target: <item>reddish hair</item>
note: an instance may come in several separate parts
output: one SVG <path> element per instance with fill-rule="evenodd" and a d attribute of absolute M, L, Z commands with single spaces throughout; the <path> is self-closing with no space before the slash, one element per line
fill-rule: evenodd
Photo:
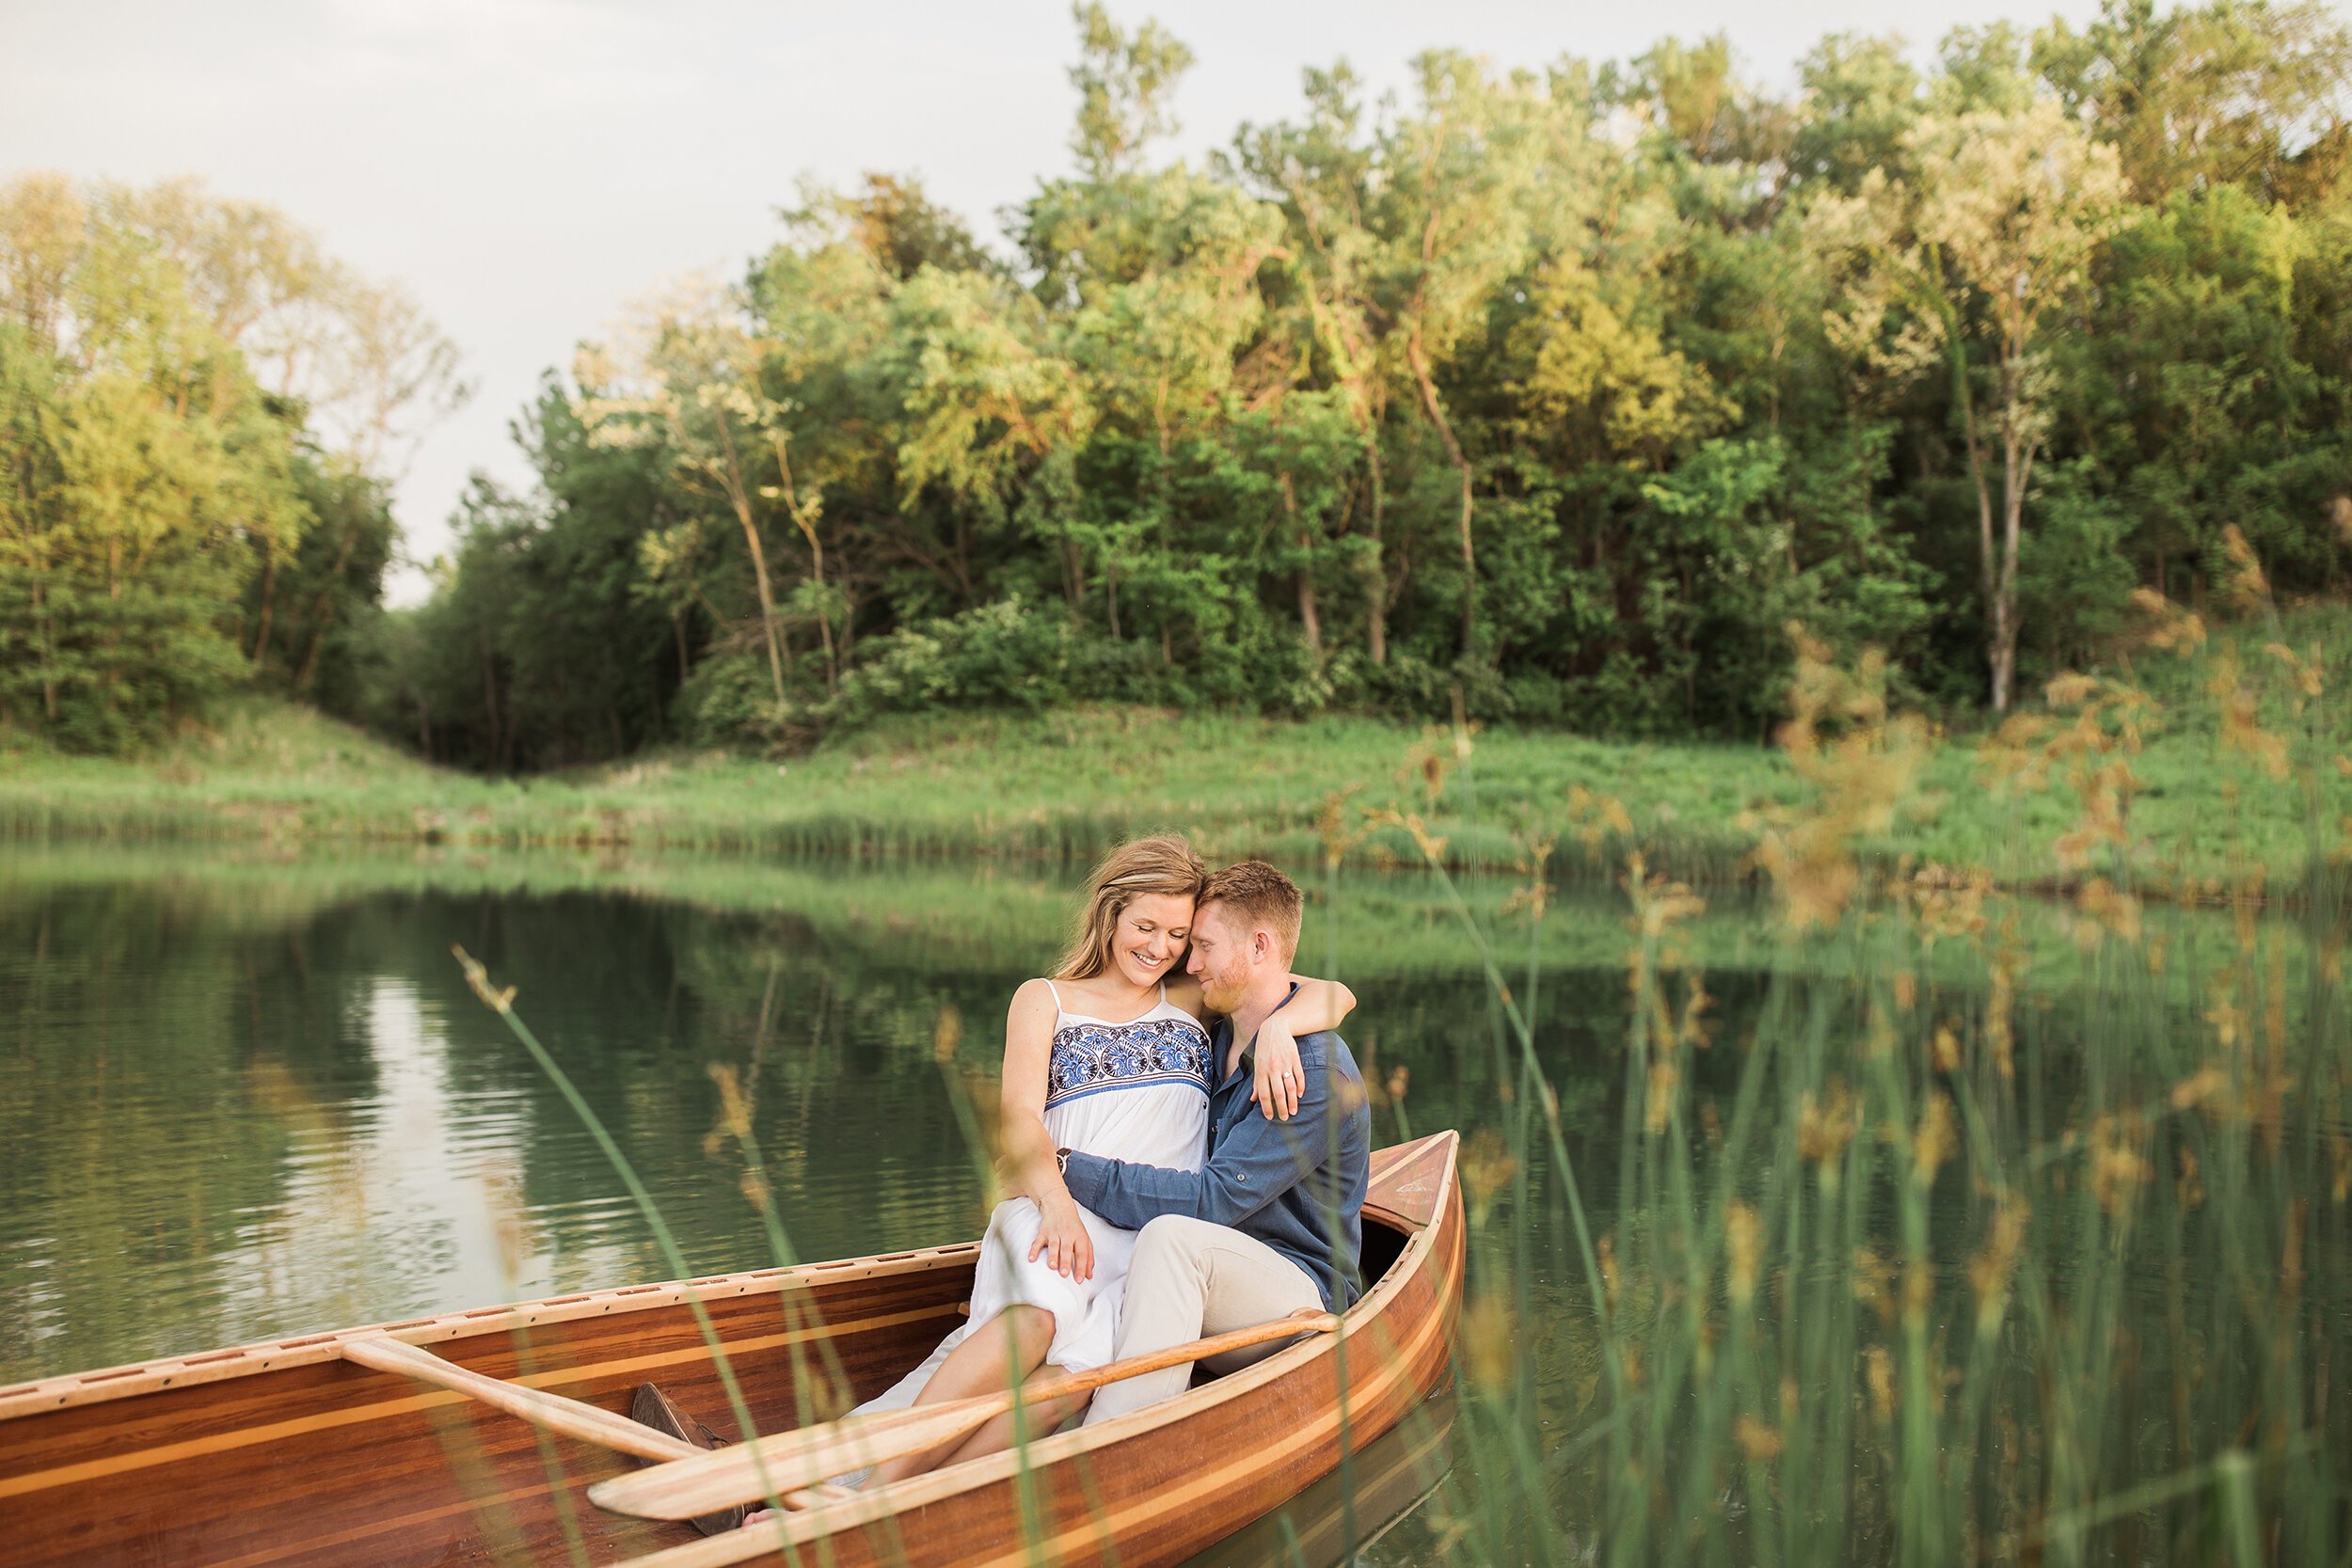
<path fill-rule="evenodd" d="M 1226 905 L 1248 930 L 1265 929 L 1274 936 L 1286 965 L 1295 955 L 1303 917 L 1303 897 L 1297 886 L 1283 873 L 1265 862 L 1251 859 L 1211 874 L 1198 902 L 1204 906 L 1212 902 Z"/>

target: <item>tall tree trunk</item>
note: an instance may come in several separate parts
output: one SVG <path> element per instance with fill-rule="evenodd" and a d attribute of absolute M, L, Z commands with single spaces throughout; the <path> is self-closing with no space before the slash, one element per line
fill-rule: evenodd
<path fill-rule="evenodd" d="M 1312 568 L 1312 541 L 1307 530 L 1299 524 L 1294 482 L 1290 474 L 1283 473 L 1279 481 L 1286 518 L 1304 559 L 1295 573 L 1295 594 L 1306 645 L 1319 668 L 1323 658 L 1323 638 Z"/>
<path fill-rule="evenodd" d="M 772 691 L 779 706 L 785 702 L 780 633 L 764 548 L 752 506 L 749 485 L 732 426 L 723 416 L 717 423 L 725 465 L 720 478 L 721 486 L 738 518 L 754 565 L 756 594 L 761 615 L 764 641 L 771 668 Z"/>
<path fill-rule="evenodd" d="M 1406 340 L 1407 356 L 1425 409 L 1438 434 L 1460 481 L 1459 545 L 1464 575 L 1462 604 L 1462 653 L 1467 656 L 1474 650 L 1477 599 L 1476 563 L 1472 530 L 1473 507 L 1472 470 L 1444 412 L 1417 331 Z"/>
<path fill-rule="evenodd" d="M 1980 590 L 1984 600 L 1989 675 L 1992 707 L 1995 714 L 2006 713 L 2008 698 L 2007 680 L 2001 657 L 2006 616 L 2000 594 L 1996 556 L 1994 512 L 1984 456 L 1972 433 L 1968 445 L 1969 466 L 1977 496 L 1979 529 Z"/>
<path fill-rule="evenodd" d="M 755 568 L 755 583 L 774 696 L 779 705 L 785 702 L 780 641 L 770 578 L 762 542 L 748 504 L 739 500 L 735 507 Z"/>
<path fill-rule="evenodd" d="M 830 620 L 830 612 L 824 591 L 826 587 L 823 549 L 816 530 L 802 517 L 798 507 L 791 509 L 795 520 L 811 550 L 813 581 L 818 591 L 818 614 L 821 643 L 826 657 L 828 690 L 835 689 L 837 684 L 839 661 Z"/>
<path fill-rule="evenodd" d="M 1360 570 L 1364 585 L 1368 655 L 1375 666 L 1385 666 L 1387 652 L 1387 615 L 1386 568 L 1382 558 L 1385 485 L 1376 433 L 1369 432 L 1366 446 L 1371 488 L 1370 531 L 1373 548 L 1363 555 Z"/>
<path fill-rule="evenodd" d="M 1996 553 L 1994 508 L 1990 487 L 1988 453 L 1975 415 L 1968 382 L 1965 353 L 1956 326 L 1947 316 L 1954 399 L 1961 412 L 1963 442 L 1978 505 L 1980 584 L 1986 627 L 1987 669 L 1993 712 L 2005 714 L 2009 704 L 2014 640 L 2009 606 L 2005 604 Z"/>
<path fill-rule="evenodd" d="M 2013 360 L 2014 370 L 2005 367 L 2003 531 L 1996 592 L 1993 665 L 1994 712 L 2006 713 L 2013 698 L 2016 650 L 2021 627 L 2016 599 L 2023 509 L 2038 443 L 2024 434 L 2025 411 L 2022 406 L 2022 363 Z"/>
<path fill-rule="evenodd" d="M 248 658 L 257 669 L 263 666 L 274 610 L 274 594 L 276 579 L 276 549 L 271 546 L 264 546 L 264 571 L 255 633 Z"/>
<path fill-rule="evenodd" d="M 812 579 L 818 591 L 818 615 L 822 647 L 826 657 L 828 690 L 836 689 L 839 663 L 824 592 L 826 585 L 823 549 L 815 523 L 800 501 L 788 456 L 788 443 L 784 432 L 771 429 L 770 439 L 778 463 L 783 494 L 788 515 L 804 538 L 812 553 Z M 821 489 L 817 500 L 821 508 Z"/>

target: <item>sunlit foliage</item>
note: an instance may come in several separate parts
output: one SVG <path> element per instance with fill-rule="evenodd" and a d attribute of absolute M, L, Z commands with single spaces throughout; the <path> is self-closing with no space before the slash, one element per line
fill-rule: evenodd
<path fill-rule="evenodd" d="M 401 293 L 370 284 L 323 254 L 312 237 L 269 208 L 215 198 L 192 183 L 81 188 L 59 177 L 34 173 L 0 185 L 0 719 L 24 722 L 72 747 L 111 749 L 257 671 L 295 690 L 353 709 L 368 654 L 357 627 L 374 606 L 394 537 L 381 485 L 404 465 L 420 422 L 463 397 L 452 350 Z"/>
<path fill-rule="evenodd" d="M 1570 725 L 1609 734 L 1766 737 L 1790 667 L 1791 618 L 1842 658 L 1879 646 L 1893 694 L 2003 711 L 2056 671 L 2108 653 L 2141 586 L 2195 603 L 2225 575 L 2221 529 L 2241 526 L 2296 594 L 2342 585 L 2329 507 L 2350 486 L 2352 189 L 2340 179 L 2350 34 L 2323 8 L 2211 6 L 2166 15 L 2119 0 L 2088 27 L 1960 29 L 1923 71 L 1890 41 L 1841 35 L 1816 47 L 1785 97 L 1750 84 L 1723 40 L 1665 41 L 1629 63 L 1504 72 L 1459 52 L 1420 56 L 1402 98 L 1374 103 L 1346 63 L 1307 71 L 1295 116 L 1244 127 L 1204 162 L 1168 157 L 1174 91 L 1193 55 L 1164 29 L 1079 8 L 1072 167 L 1006 212 L 998 251 L 901 177 L 801 194 L 783 238 L 737 286 L 705 293 L 691 332 L 735 348 L 696 372 L 670 300 L 601 335 L 565 395 L 639 479 L 591 503 L 552 474 L 541 534 L 637 535 L 635 592 L 672 626 L 571 676 L 612 693 L 650 688 L 602 749 L 675 736 L 791 745 L 891 709 L 1120 700 L 1302 713 L 1336 706 Z M 441 684 L 412 674 L 436 752 L 507 766 L 551 759 L 509 740 L 536 701 L 516 655 Z M 608 623 L 610 588 L 549 614 Z M 637 396 L 667 399 L 623 415 L 611 374 L 626 363 Z"/>

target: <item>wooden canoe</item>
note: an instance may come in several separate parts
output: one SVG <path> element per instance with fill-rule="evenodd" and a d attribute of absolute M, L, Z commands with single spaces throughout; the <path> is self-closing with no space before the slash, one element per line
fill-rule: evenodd
<path fill-rule="evenodd" d="M 1454 1463 L 1451 1439 L 1455 1400 L 1450 1391 L 1432 1397 L 1385 1435 L 1353 1450 L 1350 1464 L 1320 1480 L 1267 1515 L 1212 1544 L 1186 1564 L 1184 1568 L 1292 1568 L 1368 1560 L 1375 1544 L 1413 1515 L 1436 1491 Z"/>
<path fill-rule="evenodd" d="M 688 1301 L 706 1308 L 761 1433 L 831 1417 L 895 1382 L 955 1323 L 972 1285 L 977 1243 L 592 1292 L 297 1338 L 0 1388 L 0 1533 L 11 1564 L 218 1568 L 368 1564 L 383 1568 L 580 1561 L 678 1568 L 783 1559 L 774 1543 L 747 1553 L 738 1539 L 602 1512 L 586 1499 L 586 1486 L 637 1463 L 602 1444 L 552 1433 L 470 1394 L 347 1359 L 345 1342 L 388 1335 L 467 1372 L 575 1402 L 589 1428 L 626 1409 L 638 1383 L 656 1381 L 726 1439 L 737 1435 L 715 1364 Z M 1461 1291 L 1465 1229 L 1451 1132 L 1375 1152 L 1363 1227 L 1369 1291 L 1337 1335 L 1316 1334 L 1251 1367 L 1123 1418 L 811 1508 L 789 1520 L 803 1564 L 1178 1563 L 1274 1509 L 1392 1429 L 1447 1386 Z"/>

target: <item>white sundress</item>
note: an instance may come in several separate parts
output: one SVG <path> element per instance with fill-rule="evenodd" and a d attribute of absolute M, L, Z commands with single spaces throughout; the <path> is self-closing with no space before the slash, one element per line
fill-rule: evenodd
<path fill-rule="evenodd" d="M 1200 1169 L 1205 1160 L 1211 1047 L 1207 1033 L 1194 1018 L 1167 1000 L 1164 983 L 1157 1005 L 1133 1021 L 1119 1022 L 1067 1011 L 1049 980 L 1057 1008 L 1050 1055 L 1044 1122 L 1055 1146 L 1137 1164 L 1191 1171 Z M 908 1407 L 954 1347 L 1009 1306 L 1026 1303 L 1053 1312 L 1057 1325 L 1046 1363 L 1072 1371 L 1093 1369 L 1112 1359 L 1119 1310 L 1137 1233 L 1112 1226 L 1081 1206 L 1080 1214 L 1094 1247 L 1093 1272 L 1087 1281 L 1073 1280 L 1027 1255 L 1042 1221 L 1035 1202 L 1024 1196 L 1002 1203 L 993 1212 L 977 1263 L 970 1316 L 920 1365 L 882 1394 L 858 1407 L 861 1412 Z"/>

